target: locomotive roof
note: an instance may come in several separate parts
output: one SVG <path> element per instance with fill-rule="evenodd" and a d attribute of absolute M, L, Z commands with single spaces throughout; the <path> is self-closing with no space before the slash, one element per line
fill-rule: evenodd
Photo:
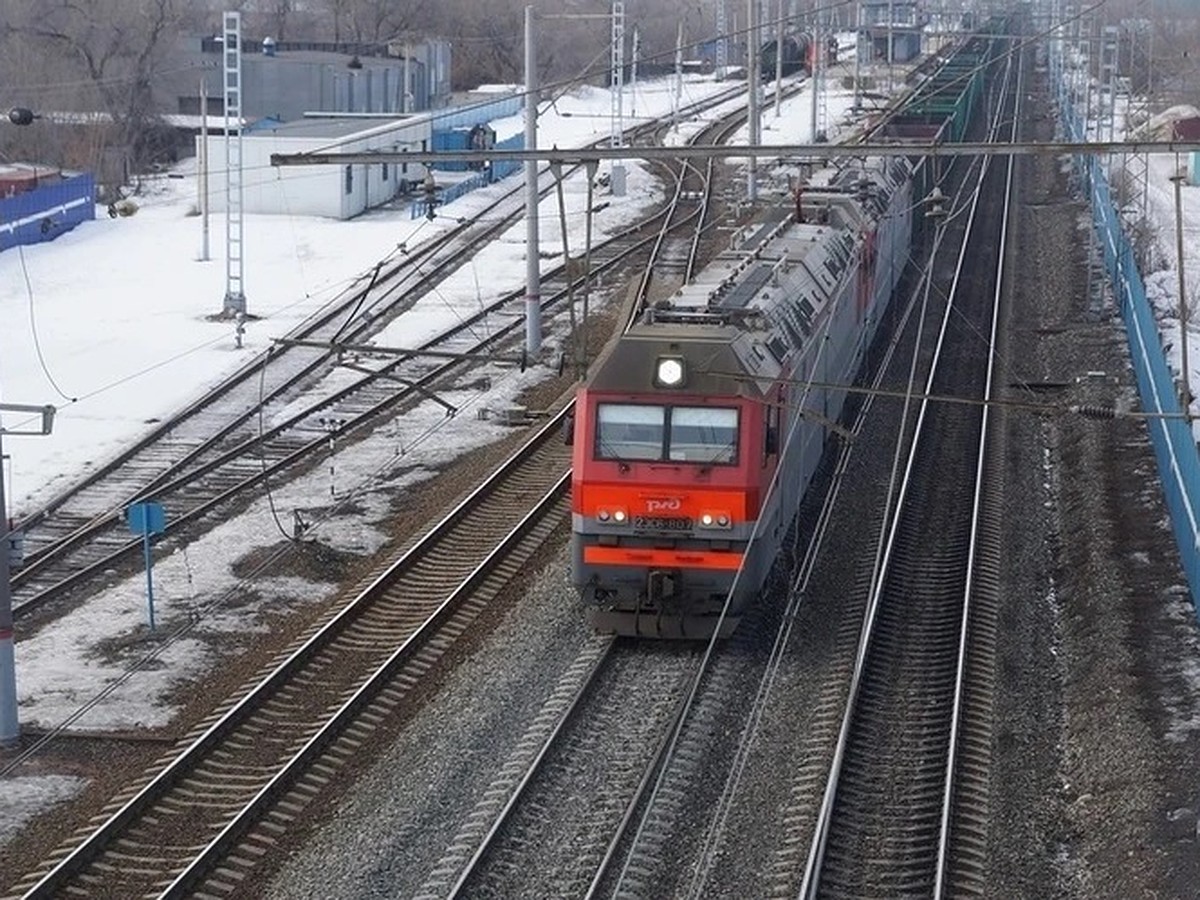
<path fill-rule="evenodd" d="M 653 383 L 656 360 L 663 355 L 684 356 L 689 372 L 687 392 L 731 394 L 759 393 L 749 374 L 765 387 L 781 372 L 788 359 L 808 344 L 828 305 L 844 290 L 843 286 L 858 264 L 861 248 L 895 188 L 907 175 L 907 161 L 886 159 L 833 172 L 801 191 L 803 221 L 795 221 L 795 206 L 771 208 L 735 235 L 731 245 L 666 302 L 657 304 L 619 340 L 592 380 L 593 388 L 644 392 Z M 743 373 L 741 379 L 715 373 Z"/>
<path fill-rule="evenodd" d="M 596 390 L 630 393 L 659 392 L 665 397 L 674 394 L 737 395 L 760 396 L 761 392 L 752 381 L 732 376 L 745 370 L 739 349 L 746 338 L 742 330 L 733 326 L 674 324 L 667 328 L 636 326 L 618 340 L 590 380 L 589 387 Z M 684 385 L 678 389 L 654 388 L 657 362 L 663 356 L 681 357 L 684 361 L 686 376 Z"/>

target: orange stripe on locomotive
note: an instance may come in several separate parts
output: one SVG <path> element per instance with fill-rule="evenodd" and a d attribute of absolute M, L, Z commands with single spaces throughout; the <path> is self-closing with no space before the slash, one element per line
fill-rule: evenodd
<path fill-rule="evenodd" d="M 631 566 L 660 569 L 680 569 L 736 571 L 741 564 L 743 553 L 734 551 L 680 551 L 649 548 L 617 547 L 591 545 L 583 547 L 583 562 L 592 565 L 608 565 Z"/>

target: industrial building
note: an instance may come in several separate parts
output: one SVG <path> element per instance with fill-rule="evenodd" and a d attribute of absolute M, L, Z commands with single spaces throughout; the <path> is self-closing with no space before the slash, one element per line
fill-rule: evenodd
<path fill-rule="evenodd" d="M 324 216 L 346 220 L 411 192 L 423 182 L 427 171 L 424 165 L 386 162 L 368 164 L 272 167 L 271 155 L 311 152 L 402 153 L 449 147 L 479 125 L 518 113 L 524 104 L 521 94 L 501 94 L 471 105 L 403 116 L 371 114 L 311 114 L 290 123 L 267 120 L 241 136 L 242 208 L 251 213 Z M 224 134 L 210 134 L 207 139 L 208 198 L 210 211 L 224 210 L 226 203 L 226 139 Z M 203 161 L 199 145 L 201 138 L 197 138 L 197 156 Z M 499 177 L 507 171 L 490 173 Z"/>
<path fill-rule="evenodd" d="M 278 42 L 269 37 L 259 41 L 244 40 L 241 58 L 242 115 L 250 121 L 270 117 L 284 122 L 298 119 L 308 112 L 383 113 L 407 114 L 441 108 L 450 103 L 450 43 L 432 38 L 417 42 L 376 45 L 324 42 Z M 207 110 L 210 115 L 223 115 L 222 40 L 220 35 L 181 38 L 177 53 L 178 67 L 163 75 L 161 85 L 157 86 L 159 108 L 166 112 L 199 115 L 202 84 L 207 97 Z"/>

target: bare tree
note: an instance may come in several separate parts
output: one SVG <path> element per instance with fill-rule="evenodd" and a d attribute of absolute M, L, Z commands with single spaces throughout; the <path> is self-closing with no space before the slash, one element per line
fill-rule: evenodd
<path fill-rule="evenodd" d="M 430 23 L 432 4 L 429 0 L 407 0 L 399 3 L 394 0 L 354 0 L 350 14 L 353 40 L 366 43 L 381 43 L 401 36 L 419 32 Z"/>
<path fill-rule="evenodd" d="M 341 42 L 347 36 L 344 30 L 349 24 L 352 0 L 324 0 L 324 7 L 328 12 L 332 26 L 332 38 L 334 42 Z"/>
<path fill-rule="evenodd" d="M 294 6 L 291 0 L 273 0 L 268 6 L 265 17 L 265 33 L 278 41 L 283 41 L 287 39 L 289 21 L 294 11 Z"/>
<path fill-rule="evenodd" d="M 81 108 L 105 113 L 110 125 L 112 142 L 135 168 L 153 160 L 163 149 L 163 135 L 153 103 L 152 82 L 177 33 L 179 17 L 174 0 L 67 0 L 51 5 L 39 2 L 9 2 L 9 15 L 4 25 L 5 42 L 27 43 L 30 49 L 58 58 L 63 76 L 77 74 L 81 80 L 74 83 L 65 78 L 60 91 L 47 92 L 46 100 L 59 109 L 71 109 L 70 103 L 83 104 Z"/>
<path fill-rule="evenodd" d="M 523 6 L 508 0 L 482 0 L 482 2 L 468 2 L 442 7 L 444 26 L 453 46 L 453 80 L 457 85 L 472 86 L 488 81 L 517 82 L 522 81 L 523 65 Z"/>

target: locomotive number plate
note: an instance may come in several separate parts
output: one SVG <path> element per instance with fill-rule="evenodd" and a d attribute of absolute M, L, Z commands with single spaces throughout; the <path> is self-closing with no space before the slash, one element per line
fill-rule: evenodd
<path fill-rule="evenodd" d="M 663 531 L 681 531 L 690 530 L 692 526 L 691 518 L 681 517 L 633 516 L 633 527 L 637 529 Z"/>

